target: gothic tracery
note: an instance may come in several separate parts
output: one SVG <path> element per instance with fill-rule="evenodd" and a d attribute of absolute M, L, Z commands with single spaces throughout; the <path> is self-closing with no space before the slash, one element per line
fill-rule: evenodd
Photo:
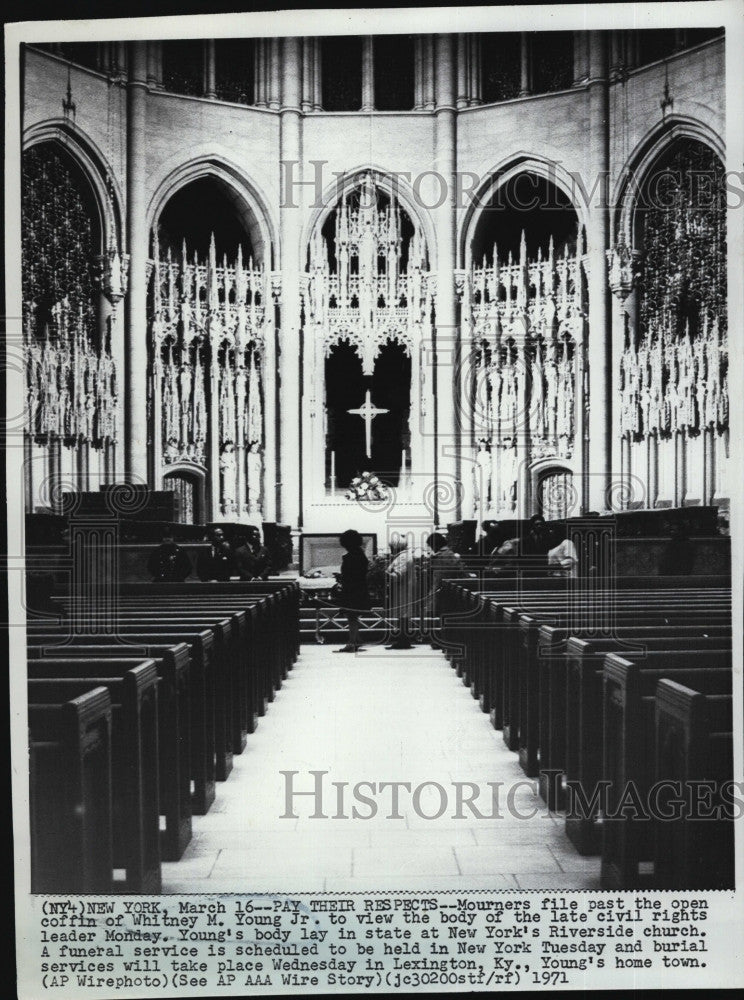
<path fill-rule="evenodd" d="M 163 467 L 186 462 L 202 468 L 210 468 L 219 481 L 219 512 L 226 517 L 260 513 L 262 464 L 260 455 L 264 442 L 262 390 L 262 363 L 266 321 L 267 280 L 265 270 L 250 260 L 245 265 L 240 246 L 233 265 L 225 258 L 218 263 L 213 238 L 206 261 L 187 254 L 185 243 L 179 260 L 174 260 L 169 250 L 161 259 L 156 240 L 154 257 L 150 265 L 151 305 L 151 362 L 154 411 L 152 422 L 153 444 L 159 451 Z"/>

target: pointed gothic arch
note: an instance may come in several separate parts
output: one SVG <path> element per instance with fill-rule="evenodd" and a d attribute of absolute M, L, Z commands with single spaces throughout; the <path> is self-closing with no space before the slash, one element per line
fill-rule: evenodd
<path fill-rule="evenodd" d="M 436 235 L 430 211 L 420 204 L 411 185 L 403 178 L 386 170 L 378 165 L 370 163 L 352 168 L 337 176 L 335 180 L 326 185 L 317 203 L 313 205 L 301 236 L 302 261 L 316 231 L 322 228 L 341 200 L 358 187 L 364 177 L 369 176 L 377 188 L 389 197 L 393 197 L 407 213 L 424 238 L 429 259 L 431 270 L 437 271 L 437 248 Z"/>
<path fill-rule="evenodd" d="M 626 168 L 616 218 L 616 239 L 610 280 L 622 303 L 622 322 L 615 330 L 618 367 L 614 373 L 620 388 L 619 437 L 623 483 L 645 477 L 648 506 L 706 505 L 728 500 L 728 487 L 722 476 L 729 445 L 728 412 L 729 407 L 726 302 L 726 188 L 721 146 L 709 130 L 695 122 L 680 118 L 652 131 Z"/>
<path fill-rule="evenodd" d="M 457 240 L 459 266 L 466 267 L 470 248 L 476 230 L 486 207 L 499 190 L 520 175 L 531 174 L 551 184 L 568 199 L 577 215 L 580 225 L 586 228 L 588 217 L 588 207 L 580 184 L 561 164 L 528 152 L 520 152 L 511 156 L 484 173 L 482 181 L 473 193 L 472 198 L 461 218 Z"/>
<path fill-rule="evenodd" d="M 624 241 L 628 247 L 635 248 L 633 220 L 639 195 L 650 175 L 670 147 L 681 138 L 693 139 L 709 147 L 725 165 L 725 143 L 714 130 L 702 122 L 680 115 L 672 114 L 665 120 L 652 127 L 635 148 L 620 172 L 611 200 L 614 242 Z"/>
<path fill-rule="evenodd" d="M 271 290 L 271 241 L 266 216 L 260 214 L 252 193 L 248 195 L 231 172 L 210 160 L 200 160 L 178 169 L 153 197 L 150 206 L 152 258 L 149 263 L 149 329 L 151 416 L 151 464 L 156 482 L 168 480 L 175 470 L 198 466 L 206 469 L 204 516 L 245 521 L 264 514 L 274 450 L 274 314 Z M 198 203 L 214 195 L 214 230 L 186 212 L 191 193 Z M 176 203 L 180 206 L 175 215 L 169 214 Z"/>
<path fill-rule="evenodd" d="M 332 495 L 337 485 L 333 469 L 337 436 L 335 428 L 345 422 L 349 411 L 367 419 L 365 445 L 358 454 L 339 462 L 339 472 L 351 463 L 352 471 L 374 471 L 401 488 L 413 468 L 421 472 L 425 463 L 423 450 L 429 443 L 410 433 L 411 420 L 418 422 L 425 414 L 429 392 L 421 356 L 431 332 L 434 289 L 427 237 L 417 212 L 411 212 L 389 178 L 374 171 L 354 171 L 342 180 L 332 201 L 316 209 L 308 227 L 307 262 L 304 289 L 304 425 L 305 461 L 312 472 L 304 486 L 311 503 L 321 501 L 329 487 Z M 326 363 L 336 344 L 347 344 L 362 364 L 359 396 L 337 413 L 327 378 L 337 377 L 336 367 Z M 404 353 L 405 385 L 400 387 L 402 407 L 383 406 L 385 365 L 377 362 L 392 351 Z M 396 442 L 394 468 L 371 468 L 375 462 L 391 466 L 394 452 L 379 448 L 370 423 L 379 415 Z M 326 477 L 317 456 L 325 454 Z M 341 435 L 343 448 L 350 435 Z"/>
<path fill-rule="evenodd" d="M 277 236 L 278 229 L 270 208 L 270 201 L 251 178 L 225 157 L 210 153 L 197 156 L 187 162 L 181 162 L 170 168 L 156 187 L 150 200 L 147 211 L 148 233 L 155 227 L 164 208 L 170 199 L 180 190 L 196 180 L 208 178 L 220 184 L 226 195 L 233 203 L 237 216 L 241 219 L 254 249 L 256 263 L 263 263 L 270 270 L 276 263 L 278 241 Z"/>
<path fill-rule="evenodd" d="M 461 272 L 461 312 L 464 349 L 469 360 L 462 391 L 469 404 L 468 438 L 464 451 L 473 473 L 468 479 L 474 510 L 482 517 L 523 517 L 535 510 L 538 482 L 529 472 L 535 461 L 581 466 L 583 405 L 582 370 L 587 334 L 587 277 L 584 264 L 586 208 L 568 174 L 562 176 L 556 164 L 522 154 L 508 161 L 481 185 L 480 197 L 466 215 L 461 232 L 461 252 L 466 265 Z"/>
<path fill-rule="evenodd" d="M 51 119 L 34 124 L 23 132 L 23 152 L 44 143 L 51 143 L 73 161 L 90 188 L 92 198 L 96 207 L 100 236 L 100 253 L 104 253 L 113 243 L 121 250 L 125 249 L 125 236 L 122 226 L 122 214 L 123 196 L 111 165 L 96 144 L 84 131 L 77 127 L 73 130 L 65 119 Z"/>

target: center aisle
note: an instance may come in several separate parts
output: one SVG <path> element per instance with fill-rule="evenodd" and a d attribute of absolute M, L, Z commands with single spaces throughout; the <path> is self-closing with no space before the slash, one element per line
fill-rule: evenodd
<path fill-rule="evenodd" d="M 518 763 L 441 653 L 426 646 L 400 653 L 369 646 L 357 655 L 334 655 L 330 646 L 303 645 L 298 661 L 225 782 L 217 784 L 217 797 L 207 816 L 194 816 L 194 837 L 180 862 L 163 864 L 163 892 L 267 892 L 470 889 L 599 889 L 599 858 L 580 858 L 565 836 L 562 819 L 550 817 Z M 465 818 L 457 818 L 457 782 L 475 784 L 463 792 L 486 818 L 477 818 L 466 804 L 459 809 Z M 391 787 L 379 789 L 383 782 L 406 782 L 411 790 L 400 788 L 396 819 Z M 378 812 L 372 819 L 353 818 L 353 809 L 366 818 L 374 808 L 361 797 L 373 800 Z M 494 818 L 493 783 L 498 783 L 498 811 L 502 818 Z M 375 792 L 365 785 L 356 799 L 352 791 L 358 782 L 374 783 Z M 290 792 L 313 792 L 318 787 L 321 795 L 296 795 L 287 803 Z M 317 805 L 327 818 L 312 818 Z M 414 794 L 424 782 L 434 783 Z"/>

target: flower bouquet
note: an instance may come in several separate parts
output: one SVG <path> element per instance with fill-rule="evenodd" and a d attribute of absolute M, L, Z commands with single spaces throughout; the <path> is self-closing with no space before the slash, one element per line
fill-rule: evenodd
<path fill-rule="evenodd" d="M 345 498 L 349 500 L 366 501 L 381 501 L 386 499 L 386 491 L 384 486 L 376 475 L 370 472 L 363 472 L 352 480 L 350 487 L 345 494 Z"/>

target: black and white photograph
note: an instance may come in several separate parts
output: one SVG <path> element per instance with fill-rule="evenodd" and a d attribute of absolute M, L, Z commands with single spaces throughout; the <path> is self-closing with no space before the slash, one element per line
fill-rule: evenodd
<path fill-rule="evenodd" d="M 6 387 L 7 556 L 18 986 L 22 998 L 241 995 L 742 985 L 742 815 L 741 533 L 743 157 L 740 3 L 308 10 L 6 24 Z"/>

